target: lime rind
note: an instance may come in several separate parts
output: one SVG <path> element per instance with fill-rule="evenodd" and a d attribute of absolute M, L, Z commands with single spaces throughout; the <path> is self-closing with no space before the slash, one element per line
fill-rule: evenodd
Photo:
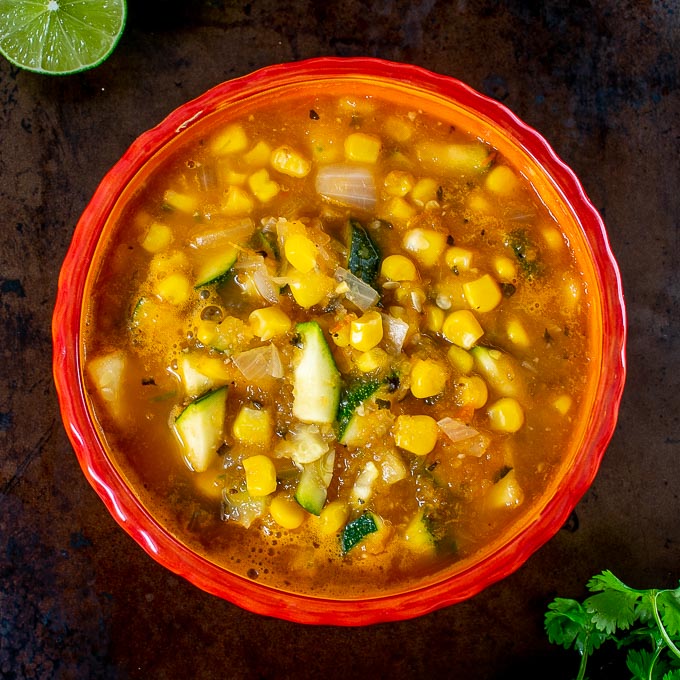
<path fill-rule="evenodd" d="M 0 0 L 0 53 L 16 66 L 36 73 L 58 75 L 66 75 L 80 72 L 98 66 L 113 52 L 123 32 L 127 16 L 126 0 Z"/>

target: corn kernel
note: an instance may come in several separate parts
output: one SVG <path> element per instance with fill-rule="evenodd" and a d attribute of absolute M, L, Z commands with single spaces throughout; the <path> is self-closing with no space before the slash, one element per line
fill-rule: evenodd
<path fill-rule="evenodd" d="M 186 271 L 189 267 L 189 262 L 185 253 L 179 251 L 157 254 L 150 260 L 149 267 L 150 274 L 160 277 L 176 272 L 180 270 Z"/>
<path fill-rule="evenodd" d="M 168 226 L 158 222 L 153 222 L 149 227 L 141 243 L 142 247 L 149 252 L 154 253 L 158 252 L 166 248 L 170 243 L 172 239 L 172 232 Z"/>
<path fill-rule="evenodd" d="M 486 384 L 482 378 L 478 376 L 469 376 L 463 375 L 456 382 L 456 401 L 461 406 L 471 406 L 475 409 L 481 408 L 486 404 L 488 397 L 488 389 Z"/>
<path fill-rule="evenodd" d="M 378 347 L 374 347 L 358 356 L 355 361 L 356 366 L 361 372 L 366 373 L 385 368 L 389 362 L 389 357 L 385 351 Z"/>
<path fill-rule="evenodd" d="M 418 205 L 424 205 L 430 201 L 437 200 L 438 196 L 439 185 L 433 178 L 422 178 L 416 183 L 411 192 L 411 199 Z"/>
<path fill-rule="evenodd" d="M 404 248 L 411 253 L 423 266 L 430 267 L 438 263 L 446 247 L 447 235 L 443 232 L 421 228 L 415 228 L 405 232 L 402 243 Z"/>
<path fill-rule="evenodd" d="M 445 317 L 445 312 L 435 305 L 429 305 L 429 304 L 424 307 L 425 318 L 424 323 L 425 329 L 434 333 L 439 333 L 441 331 Z"/>
<path fill-rule="evenodd" d="M 568 395 L 565 394 L 558 397 L 553 401 L 553 405 L 561 415 L 566 415 L 571 408 L 572 404 L 572 398 Z"/>
<path fill-rule="evenodd" d="M 352 321 L 350 327 L 350 342 L 351 346 L 360 351 L 365 352 L 379 344 L 383 336 L 383 327 L 381 314 L 376 311 L 370 311 L 365 313 L 362 317 Z"/>
<path fill-rule="evenodd" d="M 267 169 L 263 168 L 248 176 L 248 185 L 254 196 L 262 203 L 266 203 L 275 197 L 279 193 L 280 188 L 278 183 L 270 179 Z"/>
<path fill-rule="evenodd" d="M 241 186 L 245 185 L 248 178 L 247 174 L 233 170 L 234 169 L 228 169 L 224 171 L 223 176 L 224 183 L 228 185 L 232 185 Z"/>
<path fill-rule="evenodd" d="M 390 116 L 385 122 L 383 129 L 388 136 L 398 142 L 404 142 L 411 138 L 413 131 L 413 126 L 411 122 L 402 118 L 395 116 Z"/>
<path fill-rule="evenodd" d="M 515 470 L 513 468 L 503 477 L 491 487 L 486 498 L 487 505 L 492 508 L 504 508 L 515 507 L 521 504 L 524 499 L 524 493 L 516 478 Z"/>
<path fill-rule="evenodd" d="M 387 256 L 382 262 L 381 267 L 381 274 L 383 277 L 393 281 L 415 281 L 418 277 L 417 269 L 412 260 L 402 255 L 396 254 Z"/>
<path fill-rule="evenodd" d="M 392 197 L 386 204 L 384 208 L 384 216 L 392 221 L 402 222 L 406 222 L 416 214 L 415 208 L 411 205 L 402 197 Z"/>
<path fill-rule="evenodd" d="M 305 511 L 297 502 L 281 494 L 277 494 L 271 501 L 269 509 L 272 518 L 277 524 L 285 529 L 292 530 L 296 529 L 301 526 L 305 519 Z"/>
<path fill-rule="evenodd" d="M 410 389 L 412 394 L 417 398 L 426 398 L 434 396 L 441 393 L 445 388 L 448 377 L 448 372 L 446 366 L 436 361 L 429 359 L 424 360 L 420 359 L 416 359 L 411 368 L 410 375 Z"/>
<path fill-rule="evenodd" d="M 442 333 L 447 340 L 464 349 L 470 349 L 482 336 L 484 332 L 473 313 L 468 310 L 456 310 L 447 316 L 442 327 Z"/>
<path fill-rule="evenodd" d="M 501 165 L 494 167 L 487 175 L 485 181 L 485 187 L 491 192 L 503 196 L 508 196 L 515 192 L 519 185 L 519 181 L 514 171 L 507 166 Z"/>
<path fill-rule="evenodd" d="M 238 440 L 249 443 L 258 444 L 266 444 L 270 441 L 272 434 L 272 420 L 268 410 L 244 405 L 239 412 L 236 417 L 233 424 L 233 434 Z"/>
<path fill-rule="evenodd" d="M 451 345 L 448 350 L 447 357 L 450 363 L 461 373 L 465 375 L 470 373 L 472 371 L 474 364 L 474 358 L 468 351 L 456 345 Z"/>
<path fill-rule="evenodd" d="M 253 201 L 249 194 L 243 189 L 237 186 L 231 185 L 226 191 L 222 201 L 221 208 L 224 215 L 233 216 L 245 215 L 251 212 L 253 208 Z"/>
<path fill-rule="evenodd" d="M 506 282 L 514 280 L 517 275 L 517 268 L 515 262 L 510 258 L 503 256 L 495 257 L 493 264 L 494 270 L 499 279 Z"/>
<path fill-rule="evenodd" d="M 283 145 L 273 151 L 271 157 L 271 164 L 274 169 L 286 175 L 297 178 L 305 177 L 311 170 L 311 162 L 289 146 Z"/>
<path fill-rule="evenodd" d="M 237 124 L 233 124 L 228 126 L 214 137 L 211 143 L 211 150 L 214 155 L 224 155 L 243 151 L 247 146 L 248 140 L 245 132 L 241 125 Z"/>
<path fill-rule="evenodd" d="M 561 233 L 555 228 L 550 226 L 546 226 L 541 230 L 541 234 L 547 245 L 554 251 L 558 251 L 564 247 L 564 241 Z"/>
<path fill-rule="evenodd" d="M 262 167 L 268 164 L 271 156 L 271 149 L 269 145 L 262 140 L 259 140 L 252 149 L 243 155 L 244 161 L 249 165 L 256 167 Z"/>
<path fill-rule="evenodd" d="M 320 272 L 313 270 L 306 274 L 301 273 L 296 270 L 292 270 L 287 276 L 289 288 L 297 304 L 306 309 L 321 302 L 334 289 L 335 281 L 330 277 Z"/>
<path fill-rule="evenodd" d="M 292 233 L 286 239 L 284 245 L 284 253 L 289 263 L 299 271 L 306 274 L 315 268 L 318 251 L 317 247 L 312 240 L 303 234 L 299 233 Z"/>
<path fill-rule="evenodd" d="M 395 170 L 388 173 L 384 179 L 384 185 L 386 193 L 391 196 L 403 197 L 413 188 L 414 180 L 413 176 L 409 173 L 404 171 Z"/>
<path fill-rule="evenodd" d="M 488 214 L 493 212 L 493 208 L 491 204 L 485 196 L 478 192 L 472 192 L 469 197 L 467 204 L 469 209 L 474 212 L 479 213 Z"/>
<path fill-rule="evenodd" d="M 348 160 L 365 163 L 376 163 L 382 147 L 380 139 L 375 136 L 358 132 L 349 135 L 345 138 L 344 143 L 345 158 Z"/>
<path fill-rule="evenodd" d="M 254 497 L 266 496 L 274 492 L 277 486 L 276 473 L 276 469 L 272 460 L 266 455 L 259 454 L 242 459 L 246 477 L 246 485 L 248 493 Z"/>
<path fill-rule="evenodd" d="M 486 274 L 481 277 L 463 284 L 463 288 L 466 299 L 469 305 L 478 312 L 487 312 L 496 308 L 502 300 L 502 293 L 498 284 L 491 275 Z"/>
<path fill-rule="evenodd" d="M 568 309 L 573 309 L 581 299 L 582 289 L 580 283 L 568 274 L 563 275 L 563 300 Z"/>
<path fill-rule="evenodd" d="M 348 505 L 338 499 L 327 504 L 322 510 L 319 516 L 319 530 L 322 535 L 331 535 L 340 531 L 345 525 L 347 521 L 349 513 Z"/>
<path fill-rule="evenodd" d="M 506 327 L 506 332 L 509 339 L 517 346 L 525 348 L 529 347 L 531 342 L 528 334 L 522 323 L 517 319 L 513 319 L 508 320 Z"/>
<path fill-rule="evenodd" d="M 197 208 L 198 202 L 195 196 L 178 192 L 169 189 L 164 192 L 163 202 L 171 208 L 187 214 L 193 214 Z"/>
<path fill-rule="evenodd" d="M 416 455 L 421 456 L 429 454 L 434 448 L 437 441 L 439 428 L 434 418 L 426 415 L 401 415 L 397 417 L 394 428 L 394 439 L 397 446 Z"/>
<path fill-rule="evenodd" d="M 178 306 L 188 301 L 192 292 L 192 286 L 186 275 L 175 273 L 167 276 L 158 281 L 156 289 L 157 293 L 162 300 Z"/>
<path fill-rule="evenodd" d="M 514 433 L 518 431 L 524 423 L 524 412 L 518 401 L 511 397 L 503 397 L 490 406 L 487 411 L 489 422 L 491 429 L 502 432 Z"/>
<path fill-rule="evenodd" d="M 464 271 L 468 271 L 472 265 L 473 252 L 464 248 L 456 246 L 448 247 L 444 256 L 446 264 L 451 270 Z"/>
<path fill-rule="evenodd" d="M 249 316 L 249 324 L 254 334 L 262 340 L 266 341 L 278 336 L 286 333 L 291 328 L 292 322 L 286 313 L 279 307 L 265 307 L 253 311 Z"/>
<path fill-rule="evenodd" d="M 200 343 L 206 346 L 212 346 L 217 338 L 217 322 L 206 320 L 201 320 L 196 327 L 196 336 Z"/>

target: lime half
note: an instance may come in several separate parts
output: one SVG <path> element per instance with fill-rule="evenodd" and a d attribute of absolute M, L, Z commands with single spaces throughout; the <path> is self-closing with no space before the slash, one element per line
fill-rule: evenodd
<path fill-rule="evenodd" d="M 114 49 L 123 31 L 126 17 L 126 0 L 0 0 L 0 52 L 11 62 L 20 67 L 37 73 L 66 75 L 95 67 L 105 60 Z"/>

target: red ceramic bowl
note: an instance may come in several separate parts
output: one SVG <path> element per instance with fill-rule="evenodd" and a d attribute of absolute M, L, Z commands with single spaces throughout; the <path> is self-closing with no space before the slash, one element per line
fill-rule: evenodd
<path fill-rule="evenodd" d="M 296 63 L 272 66 L 218 86 L 170 114 L 160 125 L 142 135 L 104 178 L 79 221 L 61 272 L 53 322 L 54 372 L 63 421 L 84 473 L 117 522 L 158 562 L 203 589 L 251 611 L 303 623 L 357 625 L 415 617 L 468 598 L 519 568 L 525 560 L 559 530 L 594 478 L 616 422 L 625 376 L 625 346 L 626 326 L 620 277 L 602 222 L 573 172 L 559 159 L 544 139 L 499 103 L 481 95 L 460 82 L 413 66 L 363 58 L 351 59 L 323 58 Z M 128 188 L 155 165 L 173 143 L 199 128 L 206 119 L 248 106 L 249 102 L 282 97 L 299 88 L 335 87 L 344 83 L 359 84 L 383 95 L 409 101 L 433 115 L 466 120 L 471 130 L 494 146 L 529 178 L 564 230 L 589 282 L 592 329 L 589 340 L 593 364 L 585 414 L 575 433 L 573 451 L 558 476 L 530 512 L 505 535 L 475 557 L 459 563 L 407 591 L 363 599 L 332 600 L 282 592 L 234 574 L 202 558 L 182 544 L 151 516 L 113 464 L 91 415 L 83 385 L 81 335 L 89 275 L 95 267 L 98 244 L 109 236 L 110 216 L 119 212 Z"/>

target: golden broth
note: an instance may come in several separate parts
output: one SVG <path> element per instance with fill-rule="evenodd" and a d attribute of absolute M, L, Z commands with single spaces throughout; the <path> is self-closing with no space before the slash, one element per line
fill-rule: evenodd
<path fill-rule="evenodd" d="M 113 459 L 150 511 L 178 539 L 230 571 L 288 591 L 347 599 L 403 589 L 454 565 L 467 563 L 525 520 L 573 454 L 582 410 L 588 407 L 590 299 L 577 257 L 580 244 L 570 244 L 547 205 L 560 217 L 553 195 L 542 199 L 526 177 L 532 169 L 510 164 L 503 137 L 491 140 L 462 110 L 454 121 L 434 102 L 427 114 L 405 95 L 397 105 L 378 89 L 369 95 L 343 96 L 322 87 L 316 94 L 289 94 L 284 103 L 248 103 L 213 115 L 204 126 L 160 158 L 107 224 L 100 267 L 91 281 L 83 344 L 86 381 L 92 409 Z M 317 374 L 333 384 L 322 389 L 315 381 Z M 328 397 L 331 409 L 316 408 Z"/>

